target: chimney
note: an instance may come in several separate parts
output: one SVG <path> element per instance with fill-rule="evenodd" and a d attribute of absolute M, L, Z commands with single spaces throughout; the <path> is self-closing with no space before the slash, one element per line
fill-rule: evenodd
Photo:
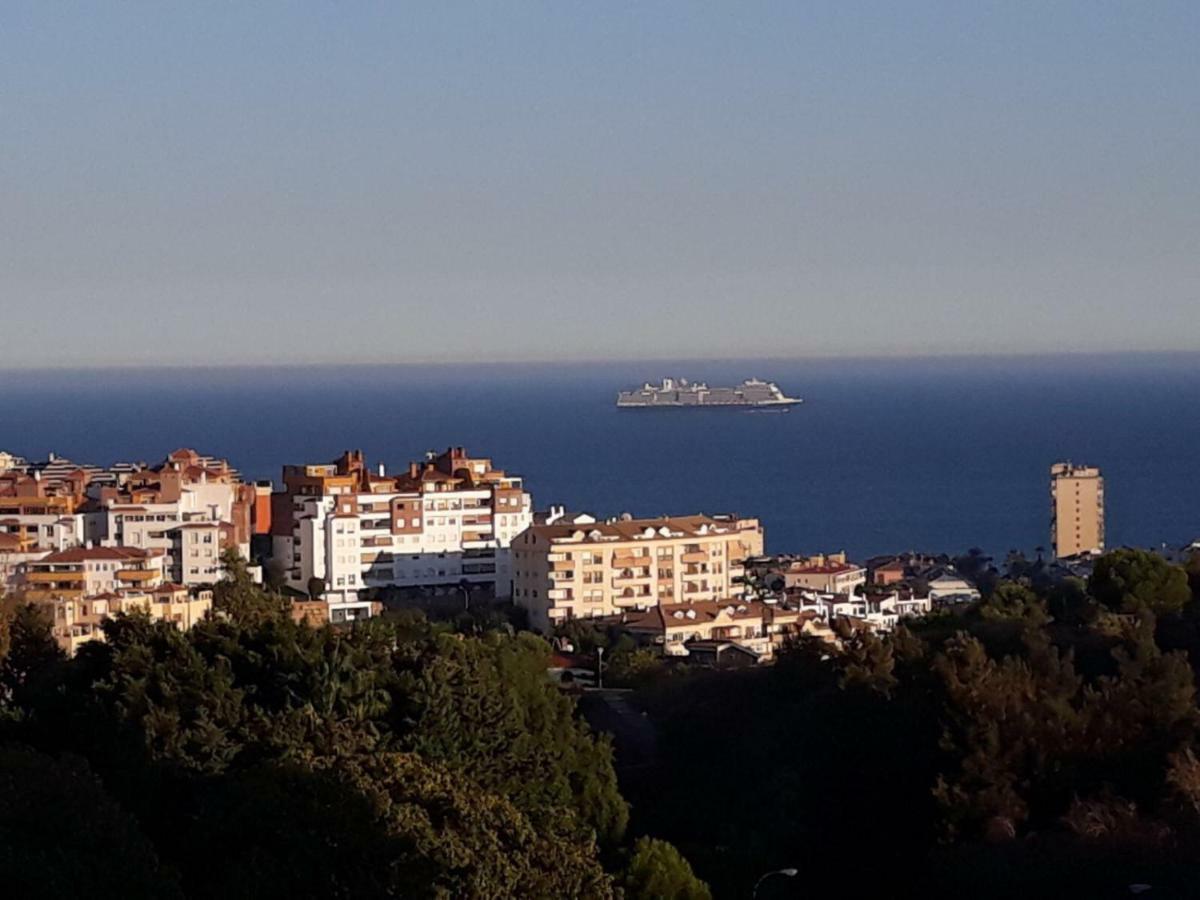
<path fill-rule="evenodd" d="M 409 474 L 411 478 L 417 478 L 419 474 L 419 464 L 415 462 L 411 462 L 409 469 Z"/>
<path fill-rule="evenodd" d="M 378 474 L 381 478 L 386 476 L 386 468 L 384 463 L 380 462 L 378 465 Z"/>

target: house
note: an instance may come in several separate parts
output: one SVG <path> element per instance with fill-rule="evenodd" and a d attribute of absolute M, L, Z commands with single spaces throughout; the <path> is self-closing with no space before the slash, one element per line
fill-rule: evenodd
<path fill-rule="evenodd" d="M 782 570 L 785 588 L 804 588 L 825 593 L 844 594 L 853 594 L 858 588 L 866 583 L 867 575 L 865 568 L 849 562 L 843 553 L 803 558 L 792 562 Z"/>
<path fill-rule="evenodd" d="M 981 598 L 981 594 L 974 584 L 962 577 L 951 567 L 945 567 L 931 574 L 927 582 L 928 586 L 928 598 L 934 606 L 959 604 L 977 601 Z"/>

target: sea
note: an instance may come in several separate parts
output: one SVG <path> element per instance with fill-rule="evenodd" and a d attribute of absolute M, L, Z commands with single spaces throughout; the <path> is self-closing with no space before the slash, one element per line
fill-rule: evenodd
<path fill-rule="evenodd" d="M 249 479 L 279 479 L 281 464 L 329 461 L 350 447 L 364 450 L 371 465 L 395 470 L 433 450 L 460 445 L 524 479 L 538 509 L 556 505 L 602 517 L 731 512 L 761 519 L 769 552 L 847 551 L 857 558 L 911 549 L 956 553 L 976 546 L 995 556 L 1049 546 L 1049 466 L 1060 459 L 1101 466 L 1105 477 L 1109 546 L 1178 546 L 1200 537 L 1200 354 L 1048 356 L 620 362 L 565 364 L 307 366 L 67 370 L 0 370 L 0 449 L 39 460 L 52 452 L 78 462 L 157 461 L 180 445 L 227 458 Z M 750 376 L 772 380 L 805 403 L 785 414 L 735 410 L 644 411 L 616 409 L 616 392 L 665 375 L 730 385 Z"/>

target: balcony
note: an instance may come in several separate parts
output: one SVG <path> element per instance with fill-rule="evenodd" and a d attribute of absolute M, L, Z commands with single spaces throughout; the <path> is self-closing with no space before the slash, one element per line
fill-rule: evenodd
<path fill-rule="evenodd" d="M 648 571 L 632 570 L 627 570 L 613 575 L 613 585 L 621 585 L 650 578 L 650 574 Z"/>
<path fill-rule="evenodd" d="M 564 601 L 571 600 L 573 597 L 572 591 L 568 589 L 550 589 L 547 593 L 547 597 L 553 601 Z"/>
<path fill-rule="evenodd" d="M 32 583 L 57 583 L 84 582 L 84 577 L 82 573 L 70 570 L 53 571 L 43 570 L 37 570 L 26 573 L 25 580 Z"/>
<path fill-rule="evenodd" d="M 117 580 L 139 583 L 144 583 L 161 577 L 159 572 L 154 570 L 142 569 L 122 569 L 115 572 Z"/>
<path fill-rule="evenodd" d="M 575 567 L 575 562 L 571 559 L 565 557 L 551 562 L 551 571 L 556 572 L 573 571 Z"/>
<path fill-rule="evenodd" d="M 613 566 L 616 568 L 631 568 L 646 567 L 651 565 L 651 557 L 647 555 L 638 556 L 628 555 L 622 555 L 613 557 Z"/>
<path fill-rule="evenodd" d="M 46 587 L 36 590 L 27 590 L 24 594 L 24 598 L 29 601 L 43 601 L 57 598 L 72 599 L 77 599 L 84 596 L 84 592 L 82 588 L 68 588 Z"/>
<path fill-rule="evenodd" d="M 685 552 L 680 558 L 683 563 L 699 563 L 708 561 L 708 553 L 702 550 Z"/>

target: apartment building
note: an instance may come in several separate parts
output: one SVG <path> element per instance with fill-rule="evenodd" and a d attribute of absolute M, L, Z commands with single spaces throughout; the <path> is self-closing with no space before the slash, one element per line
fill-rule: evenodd
<path fill-rule="evenodd" d="M 1105 539 L 1104 506 L 1104 485 L 1102 476 L 1098 467 L 1077 465 L 1068 461 L 1056 463 L 1050 468 L 1052 513 L 1051 522 L 1051 545 L 1054 556 L 1064 558 L 1086 553 L 1099 553 L 1103 551 Z"/>
<path fill-rule="evenodd" d="M 630 610 L 645 610 L 663 603 L 690 603 L 740 598 L 746 590 L 739 580 L 744 574 L 743 560 L 763 552 L 763 530 L 757 519 L 696 515 L 650 519 L 627 519 L 596 523 L 568 523 L 532 526 L 514 542 L 514 603 L 528 611 L 531 627 L 545 633 L 559 623 L 573 618 L 607 616 Z"/>
<path fill-rule="evenodd" d="M 100 519 L 104 546 L 156 549 L 166 553 L 166 576 L 173 582 L 192 587 L 218 582 L 222 575 L 221 555 L 226 548 L 236 549 L 244 559 L 250 557 L 251 513 L 257 502 L 255 487 L 242 484 L 238 473 L 226 461 L 203 455 L 184 447 L 171 453 L 162 464 L 152 467 L 135 467 L 123 474 L 117 485 L 103 485 L 93 494 L 97 510 L 91 515 Z"/>
<path fill-rule="evenodd" d="M 358 596 L 366 588 L 456 586 L 464 582 L 506 598 L 512 591 L 511 542 L 532 523 L 532 502 L 520 478 L 495 467 L 490 458 L 470 456 L 463 447 L 451 447 L 441 454 L 429 453 L 423 463 L 413 463 L 399 475 L 389 476 L 382 467 L 372 474 L 360 450 L 347 452 L 330 464 L 283 467 L 283 491 L 274 495 L 271 514 L 274 556 L 287 564 L 287 584 L 295 590 L 307 593 L 313 578 L 324 582 L 323 598 L 331 605 L 332 620 L 369 614 L 369 605 Z"/>
<path fill-rule="evenodd" d="M 35 602 L 63 598 L 74 599 L 132 588 L 151 591 L 164 584 L 165 551 L 155 549 L 84 546 L 53 552 L 25 564 L 19 578 L 19 588 L 26 599 Z"/>
<path fill-rule="evenodd" d="M 105 620 L 120 613 L 142 612 L 155 621 L 169 621 L 180 630 L 188 630 L 212 610 L 213 595 L 211 590 L 190 590 L 183 585 L 165 584 L 151 589 L 109 592 L 85 596 L 56 596 L 39 602 L 46 608 L 51 618 L 53 637 L 68 656 L 73 656 L 80 646 L 91 640 L 105 640 L 102 625 Z"/>
<path fill-rule="evenodd" d="M 803 588 L 833 594 L 853 594 L 856 589 L 866 584 L 867 574 L 864 567 L 849 562 L 844 552 L 830 554 L 821 554 L 792 561 L 782 572 L 785 588 Z"/>
<path fill-rule="evenodd" d="M 167 556 L 166 576 L 174 582 L 192 586 L 214 583 L 221 578 L 220 551 L 232 546 L 248 559 L 252 512 L 258 505 L 255 487 L 241 484 L 238 474 L 227 462 L 180 448 L 156 466 L 128 463 L 102 470 L 94 466 L 80 466 L 53 455 L 47 462 L 0 473 L 0 567 L 11 575 L 17 564 L 50 552 L 89 545 L 163 550 Z"/>

